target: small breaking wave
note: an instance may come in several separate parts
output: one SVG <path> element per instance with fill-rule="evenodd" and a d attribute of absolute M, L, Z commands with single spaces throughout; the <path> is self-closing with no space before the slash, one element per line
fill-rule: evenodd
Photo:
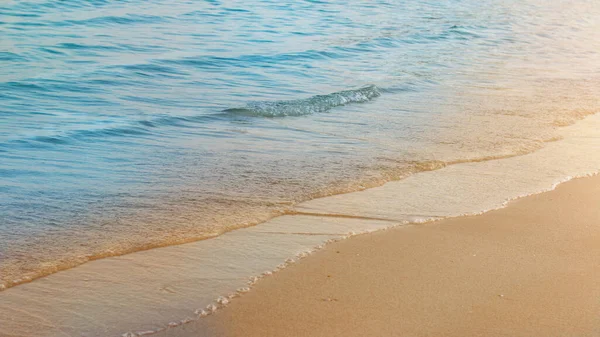
<path fill-rule="evenodd" d="M 241 108 L 233 108 L 224 110 L 224 112 L 234 114 L 261 117 L 273 117 L 300 116 L 324 112 L 336 107 L 354 103 L 362 103 L 367 102 L 381 95 L 381 91 L 376 85 L 370 85 L 354 90 L 347 90 L 336 92 L 326 95 L 318 95 L 308 98 L 295 100 L 273 101 L 252 102 Z"/>

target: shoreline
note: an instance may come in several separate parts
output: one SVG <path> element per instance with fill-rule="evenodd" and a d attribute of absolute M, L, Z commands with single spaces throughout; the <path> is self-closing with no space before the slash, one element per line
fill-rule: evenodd
<path fill-rule="evenodd" d="M 290 205 L 290 209 L 283 209 L 268 215 L 257 222 L 246 223 L 238 226 L 234 226 L 216 234 L 211 232 L 203 236 L 187 238 L 171 242 L 145 246 L 115 252 L 111 250 L 95 255 L 91 255 L 82 262 L 70 263 L 49 268 L 50 272 L 45 270 L 31 274 L 26 274 L 15 280 L 2 283 L 0 279 L 0 292 L 10 288 L 35 281 L 42 278 L 50 276 L 54 274 L 72 269 L 97 260 L 124 256 L 150 250 L 183 245 L 212 239 L 230 232 L 253 227 L 258 226 L 280 216 L 308 215 L 309 216 L 331 216 L 317 213 L 297 211 L 295 204 L 300 206 L 315 200 L 319 200 L 330 197 L 350 194 L 366 190 L 380 187 L 386 184 L 400 181 L 416 174 L 435 171 L 455 165 L 478 163 L 489 161 L 494 161 L 512 158 L 530 154 L 540 150 L 536 149 L 531 152 L 492 156 L 462 160 L 455 160 L 447 162 L 441 162 L 433 161 L 418 163 L 419 170 L 408 173 L 400 178 L 372 184 L 361 185 L 360 189 L 353 190 L 314 197 Z M 541 141 L 545 144 L 562 140 L 560 138 L 553 138 Z M 571 124 L 561 127 L 568 127 L 579 121 L 579 119 Z M 332 216 L 344 217 L 344 214 Z M 565 181 L 561 181 L 556 183 L 557 185 Z M 545 191 L 538 191 L 537 193 L 542 193 Z M 520 198 L 524 196 L 519 196 L 514 199 Z"/>
<path fill-rule="evenodd" d="M 323 216 L 323 214 L 299 211 L 295 210 L 295 205 L 301 205 L 309 202 L 334 196 L 345 195 L 383 186 L 386 184 L 400 181 L 414 175 L 438 170 L 455 165 L 476 163 L 500 160 L 527 155 L 539 150 L 539 148 L 531 152 L 492 156 L 462 160 L 457 160 L 446 162 L 438 161 L 423 162 L 416 166 L 420 169 L 401 176 L 401 178 L 390 180 L 379 183 L 361 185 L 360 189 L 353 190 L 309 198 L 290 205 L 289 209 L 280 210 L 266 216 L 257 222 L 251 222 L 229 228 L 222 232 L 217 233 L 208 233 L 203 236 L 186 238 L 166 243 L 138 247 L 116 252 L 112 250 L 100 253 L 96 255 L 92 254 L 86 257 L 84 262 L 79 262 L 67 263 L 63 265 L 53 266 L 47 270 L 37 271 L 35 273 L 22 275 L 20 278 L 3 283 L 0 279 L 0 292 L 13 287 L 32 282 L 45 277 L 61 272 L 76 268 L 90 262 L 103 259 L 124 256 L 150 250 L 182 245 L 208 240 L 230 232 L 253 227 L 258 226 L 275 218 L 282 216 L 294 215 Z M 561 138 L 542 140 L 543 144 L 559 141 Z M 342 217 L 345 215 L 333 215 Z"/>
<path fill-rule="evenodd" d="M 501 207 L 509 200 L 549 190 L 570 177 L 598 173 L 600 159 L 588 155 L 600 146 L 600 140 L 596 131 L 600 125 L 600 115 L 594 115 L 562 130 L 563 140 L 549 144 L 541 150 L 521 156 L 482 162 L 457 164 L 433 171 L 427 171 L 375 188 L 308 201 L 296 206 L 297 215 L 283 215 L 256 226 L 230 232 L 212 239 L 140 252 L 98 260 L 0 292 L 0 321 L 0 335 L 49 336 L 60 334 L 114 335 L 179 334 L 179 330 L 190 330 L 205 320 L 199 318 L 228 303 L 231 298 L 247 291 L 249 275 L 270 275 L 272 270 L 278 270 L 295 257 L 302 257 L 329 242 L 339 240 L 353 233 L 369 232 L 428 220 L 476 214 Z M 257 282 L 254 277 L 249 284 Z M 23 308 L 16 313 L 14 308 Z"/>
<path fill-rule="evenodd" d="M 576 179 L 560 185 L 552 191 L 527 197 L 512 202 L 507 207 L 479 215 L 445 219 L 427 224 L 401 227 L 362 235 L 331 244 L 325 249 L 258 283 L 251 292 L 196 325 L 188 334 L 184 328 L 178 336 L 194 336 L 199 330 L 210 336 L 516 336 L 597 336 L 600 332 L 600 320 L 597 315 L 600 310 L 600 286 L 597 282 L 600 273 L 600 211 L 600 175 Z"/>

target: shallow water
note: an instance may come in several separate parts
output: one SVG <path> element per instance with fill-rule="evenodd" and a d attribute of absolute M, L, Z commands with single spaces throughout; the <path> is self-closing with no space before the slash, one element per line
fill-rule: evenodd
<path fill-rule="evenodd" d="M 232 229 L 255 224 L 287 210 L 294 204 L 317 197 L 363 189 L 421 171 L 435 169 L 452 163 L 510 156 L 534 151 L 559 138 L 557 129 L 597 110 L 600 79 L 600 5 L 595 1 L 421 1 L 354 1 L 351 6 L 342 1 L 121 1 L 6 1 L 0 4 L 0 285 L 8 286 L 101 257 L 211 237 Z"/>
<path fill-rule="evenodd" d="M 418 173 L 404 179 L 367 190 L 310 200 L 294 207 L 295 214 L 280 216 L 252 227 L 231 231 L 212 239 L 143 251 L 98 260 L 0 292 L 0 336 L 53 337 L 59 335 L 98 336 L 211 336 L 216 334 L 205 331 L 207 322 L 204 318 L 246 292 L 262 277 L 267 277 L 329 242 L 339 240 L 354 234 L 402 226 L 421 226 L 426 220 L 484 212 L 505 206 L 508 200 L 553 189 L 560 183 L 572 178 L 600 173 L 600 156 L 593 155 L 600 146 L 600 115 L 596 114 L 559 131 L 564 140 L 547 144 L 543 149 L 526 155 L 474 163 L 461 163 L 433 171 Z"/>

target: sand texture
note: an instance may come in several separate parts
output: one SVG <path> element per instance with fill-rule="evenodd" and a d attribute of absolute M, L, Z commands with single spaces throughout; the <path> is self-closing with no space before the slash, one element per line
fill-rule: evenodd
<path fill-rule="evenodd" d="M 598 178 L 582 179 L 560 187 L 559 191 L 518 201 L 503 210 L 476 217 L 460 217 L 430 224 L 409 225 L 414 221 L 477 213 L 504 206 L 506 200 L 550 189 L 572 176 L 586 176 L 600 169 L 599 114 L 560 130 L 563 139 L 530 154 L 498 160 L 458 164 L 418 174 L 371 189 L 307 201 L 294 206 L 294 213 L 277 217 L 256 226 L 229 232 L 211 239 L 92 261 L 0 292 L 0 337 L 109 336 L 135 335 L 174 336 L 269 335 L 273 336 L 320 335 L 402 335 L 463 336 L 467 335 L 548 336 L 580 336 L 594 329 L 600 312 L 594 305 L 600 302 L 596 285 L 598 264 Z M 232 305 L 204 319 L 201 312 L 214 305 L 223 306 L 216 299 L 248 287 L 250 279 L 278 268 L 285 261 L 351 233 L 375 231 L 391 227 L 397 228 L 359 237 L 330 246 L 326 250 L 257 283 L 256 289 L 232 301 Z"/>
<path fill-rule="evenodd" d="M 303 260 L 297 264 L 259 282 L 251 292 L 234 301 L 227 307 L 201 322 L 206 336 L 468 336 L 600 336 L 600 176 L 575 180 L 564 184 L 553 191 L 517 200 L 505 208 L 478 216 L 460 217 L 422 225 L 406 226 L 359 236 L 330 245 L 324 250 Z"/>

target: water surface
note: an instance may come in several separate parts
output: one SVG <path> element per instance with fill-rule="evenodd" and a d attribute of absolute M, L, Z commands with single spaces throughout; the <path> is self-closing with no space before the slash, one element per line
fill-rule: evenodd
<path fill-rule="evenodd" d="M 376 186 L 417 172 L 459 162 L 484 160 L 532 152 L 559 138 L 556 129 L 598 110 L 600 6 L 596 1 L 432 1 L 307 1 L 71 1 L 35 0 L 31 1 L 4 1 L 0 6 L 0 283 L 8 286 L 97 258 L 210 237 L 235 228 L 255 224 L 282 213 L 299 201 Z"/>

